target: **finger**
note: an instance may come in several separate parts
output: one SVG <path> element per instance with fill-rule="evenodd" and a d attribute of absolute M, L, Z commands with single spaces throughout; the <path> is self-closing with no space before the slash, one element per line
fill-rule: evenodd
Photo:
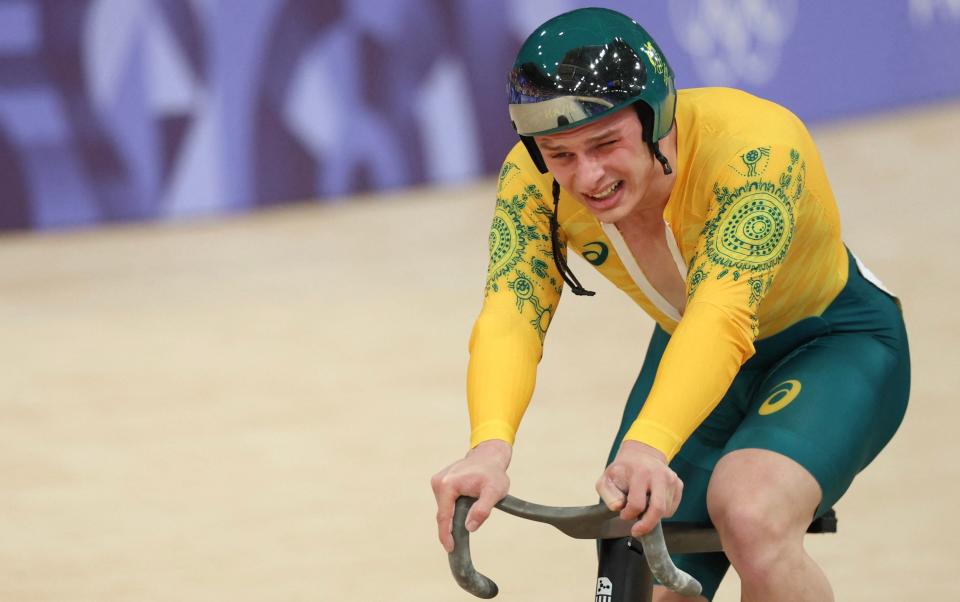
<path fill-rule="evenodd" d="M 595 487 L 597 492 L 603 501 L 611 511 L 620 511 L 626 501 L 626 496 L 622 490 L 604 473 L 597 482 Z"/>
<path fill-rule="evenodd" d="M 669 497 L 666 510 L 664 517 L 672 517 L 676 512 L 682 499 L 683 483 L 674 472 L 670 485 L 671 496 Z"/>
<path fill-rule="evenodd" d="M 487 487 L 482 490 L 480 495 L 468 513 L 466 519 L 465 524 L 467 531 L 472 532 L 476 531 L 486 520 L 489 516 L 494 506 L 502 497 L 496 489 L 492 487 Z"/>
<path fill-rule="evenodd" d="M 454 551 L 454 542 L 452 532 L 452 515 L 447 515 L 439 511 L 437 515 L 438 533 L 438 537 L 441 545 L 448 554 Z"/>
<path fill-rule="evenodd" d="M 438 508 L 436 517 L 438 529 L 438 536 L 441 544 L 447 553 L 451 553 L 454 548 L 454 542 L 452 534 L 452 523 L 455 505 L 456 500 L 458 496 L 456 490 L 448 486 L 435 492 Z"/>
<path fill-rule="evenodd" d="M 629 472 L 624 466 L 614 463 L 607 468 L 601 476 L 596 485 L 597 491 L 610 510 L 619 511 L 627 503 L 627 493 L 629 489 Z"/>
<path fill-rule="evenodd" d="M 643 514 L 631 530 L 631 534 L 635 537 L 646 533 L 652 530 L 665 514 L 667 506 L 665 495 L 666 488 L 664 483 L 657 482 L 651 486 L 649 498 L 646 502 L 646 508 Z"/>
<path fill-rule="evenodd" d="M 641 516 L 647 509 L 650 487 L 649 482 L 645 479 L 642 480 L 638 479 L 631 484 L 627 496 L 626 503 L 620 514 L 621 518 L 625 520 L 634 520 Z"/>

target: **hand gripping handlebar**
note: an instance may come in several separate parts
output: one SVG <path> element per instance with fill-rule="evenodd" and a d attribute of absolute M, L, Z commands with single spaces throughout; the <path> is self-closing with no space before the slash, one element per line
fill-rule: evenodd
<path fill-rule="evenodd" d="M 618 519 L 618 513 L 610 510 L 603 504 L 579 507 L 556 507 L 539 505 L 508 495 L 495 506 L 499 509 L 515 516 L 552 525 L 571 537 L 582 539 L 620 537 L 628 535 L 630 523 Z M 499 591 L 496 583 L 475 569 L 472 562 L 469 546 L 469 533 L 465 527 L 466 514 L 477 499 L 463 496 L 457 499 L 453 521 L 454 551 L 449 554 L 449 564 L 455 580 L 463 589 L 480 598 L 487 599 L 495 597 Z M 668 553 L 662 527 L 659 522 L 652 531 L 639 538 L 648 564 L 654 577 L 669 589 L 686 596 L 700 595 L 701 586 L 698 581 L 675 566 Z"/>

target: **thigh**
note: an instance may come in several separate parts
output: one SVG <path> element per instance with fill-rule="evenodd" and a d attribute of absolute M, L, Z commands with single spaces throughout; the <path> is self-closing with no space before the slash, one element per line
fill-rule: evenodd
<path fill-rule="evenodd" d="M 751 399 L 744 419 L 725 447 L 724 454 L 738 449 L 757 448 L 773 451 L 793 460 L 812 475 L 822 489 L 822 499 L 817 512 L 828 510 L 849 486 L 855 475 L 869 463 L 889 440 L 901 422 L 906 406 L 909 387 L 909 358 L 905 342 L 900 349 L 867 333 L 844 333 L 821 336 L 805 344 L 786 357 L 769 372 Z"/>

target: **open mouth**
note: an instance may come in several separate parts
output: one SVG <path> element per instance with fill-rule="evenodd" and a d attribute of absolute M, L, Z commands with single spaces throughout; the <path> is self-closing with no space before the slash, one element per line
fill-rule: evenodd
<path fill-rule="evenodd" d="M 614 183 L 607 188 L 596 194 L 584 194 L 585 199 L 597 208 L 605 208 L 614 204 L 619 196 L 618 194 L 622 189 L 623 181 L 621 180 Z"/>
<path fill-rule="evenodd" d="M 585 195 L 592 200 L 600 201 L 605 200 L 613 195 L 622 185 L 622 181 L 617 181 L 609 187 L 598 194 L 594 195 Z"/>

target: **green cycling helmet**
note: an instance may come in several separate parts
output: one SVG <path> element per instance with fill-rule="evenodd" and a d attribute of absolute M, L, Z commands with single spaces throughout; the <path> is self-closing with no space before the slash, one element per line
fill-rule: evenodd
<path fill-rule="evenodd" d="M 562 14 L 549 20 L 535 30 L 524 43 L 509 74 L 508 88 L 510 117 L 513 125 L 541 173 L 548 171 L 532 136 L 552 134 L 583 125 L 631 105 L 635 107 L 642 123 L 645 139 L 668 174 L 669 167 L 657 144 L 672 128 L 675 113 L 676 95 L 673 72 L 655 41 L 636 21 L 616 11 L 600 8 L 585 8 Z"/>

